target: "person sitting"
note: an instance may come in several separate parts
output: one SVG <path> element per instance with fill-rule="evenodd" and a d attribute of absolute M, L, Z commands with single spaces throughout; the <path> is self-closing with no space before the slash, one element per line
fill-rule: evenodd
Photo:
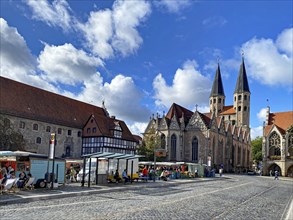
<path fill-rule="evenodd" d="M 27 177 L 25 172 L 21 172 L 19 175 L 19 178 L 17 182 L 17 187 L 20 189 L 24 187 L 26 180 L 27 182 Z"/>
<path fill-rule="evenodd" d="M 163 170 L 160 176 L 160 177 L 163 181 L 167 181 L 167 175 L 168 175 L 166 170 Z"/>
<path fill-rule="evenodd" d="M 122 178 L 124 179 L 124 183 L 129 182 L 129 178 L 127 174 L 126 170 L 125 168 L 122 174 Z"/>
<path fill-rule="evenodd" d="M 117 184 L 120 180 L 120 176 L 119 178 L 120 175 L 118 169 L 116 169 L 114 176 L 114 178 Z"/>
<path fill-rule="evenodd" d="M 0 188 L 1 194 L 3 190 L 5 185 L 8 178 L 7 179 L 7 174 L 4 174 L 3 178 L 0 180 Z"/>

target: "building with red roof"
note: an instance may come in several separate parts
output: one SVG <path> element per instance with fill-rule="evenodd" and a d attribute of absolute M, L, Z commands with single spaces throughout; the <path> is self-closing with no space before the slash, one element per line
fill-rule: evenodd
<path fill-rule="evenodd" d="M 166 156 L 165 161 L 180 161 L 207 164 L 209 168 L 214 168 L 218 169 L 222 166 L 226 172 L 242 172 L 247 170 L 252 166 L 251 153 L 250 124 L 250 92 L 244 63 L 244 59 L 242 59 L 233 98 L 234 102 L 233 105 L 226 106 L 224 89 L 219 64 L 217 68 L 209 100 L 210 108 L 210 112 L 206 113 L 202 113 L 197 110 L 193 112 L 175 103 L 172 104 L 167 114 L 160 117 L 157 113 L 157 117 L 152 117 L 144 133 L 144 139 L 148 136 L 160 135 L 160 144 L 156 147 L 164 151 Z"/>
<path fill-rule="evenodd" d="M 78 158 L 82 155 L 98 152 L 113 152 L 129 154 L 135 154 L 138 141 L 131 133 L 124 121 L 109 116 L 105 106 L 99 107 L 82 102 L 50 92 L 18 82 L 0 76 L 0 114 L 13 130 L 21 133 L 26 143 L 25 150 L 42 154 L 48 154 L 49 142 L 51 133 L 56 133 L 57 141 L 55 156 L 62 157 Z M 2 150 L 9 150 L 9 146 L 0 146 Z"/>
<path fill-rule="evenodd" d="M 289 176 L 293 177 L 293 111 L 283 112 L 279 112 L 271 113 L 269 107 L 267 107 L 266 116 L 266 120 L 264 124 L 263 131 L 263 144 L 262 148 L 263 154 L 263 173 L 266 174 L 277 171 L 284 176 Z"/>

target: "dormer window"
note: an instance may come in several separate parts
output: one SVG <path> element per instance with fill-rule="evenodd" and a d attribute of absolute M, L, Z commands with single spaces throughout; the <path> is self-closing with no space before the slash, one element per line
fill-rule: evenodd
<path fill-rule="evenodd" d="M 115 123 L 114 134 L 113 133 L 114 137 L 119 138 L 123 137 L 122 136 L 122 129 L 119 124 L 119 122 L 113 122 Z"/>

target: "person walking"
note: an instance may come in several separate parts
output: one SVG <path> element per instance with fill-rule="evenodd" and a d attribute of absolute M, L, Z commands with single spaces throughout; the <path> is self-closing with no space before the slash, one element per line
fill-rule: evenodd
<path fill-rule="evenodd" d="M 279 180 L 279 176 L 278 178 L 279 174 L 279 173 L 276 169 L 275 173 L 275 177 L 274 180 Z"/>

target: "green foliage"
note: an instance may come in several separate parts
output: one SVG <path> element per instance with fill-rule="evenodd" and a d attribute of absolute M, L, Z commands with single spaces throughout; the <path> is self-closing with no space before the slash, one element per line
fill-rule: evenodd
<path fill-rule="evenodd" d="M 19 131 L 14 131 L 14 130 L 10 122 L 7 118 L 5 118 L 2 116 L 0 116 L 0 150 L 9 150 L 13 151 L 18 150 L 24 150 L 25 142 L 25 141 L 22 135 Z"/>
<path fill-rule="evenodd" d="M 253 141 L 252 139 L 251 145 L 252 143 L 252 159 L 256 161 L 257 163 L 261 161 L 262 161 L 262 137 L 256 137 Z"/>
<path fill-rule="evenodd" d="M 156 129 L 152 128 L 150 129 L 149 129 L 148 133 L 144 134 L 143 142 L 142 143 L 138 148 L 137 150 L 139 155 L 143 155 L 146 157 L 140 158 L 140 161 L 154 161 L 154 150 L 160 148 L 160 135 L 156 134 L 155 130 Z M 162 158 L 157 157 L 156 160 L 158 161 L 162 161 Z"/>

